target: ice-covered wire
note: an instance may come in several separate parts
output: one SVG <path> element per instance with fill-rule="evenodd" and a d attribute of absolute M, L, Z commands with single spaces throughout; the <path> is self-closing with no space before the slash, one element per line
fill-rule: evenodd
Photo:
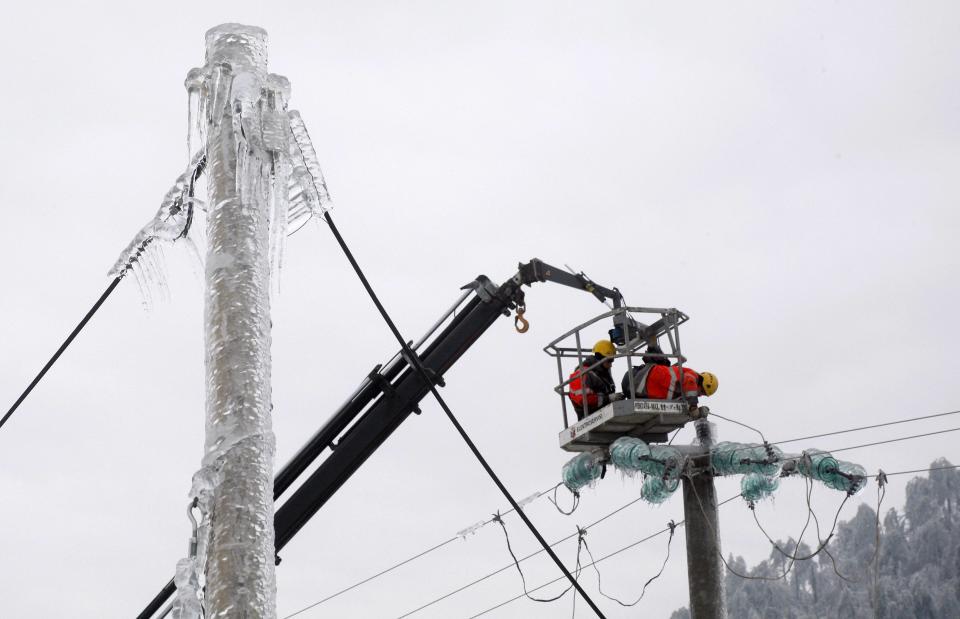
<path fill-rule="evenodd" d="M 573 587 L 573 582 L 569 585 L 561 592 L 554 597 L 546 598 L 539 598 L 532 596 L 528 590 L 524 574 L 519 564 L 519 562 L 512 548 L 508 532 L 500 514 L 498 513 L 493 516 L 493 521 L 499 524 L 503 531 L 508 551 L 520 576 L 525 596 L 532 601 L 540 603 L 550 603 L 558 600 L 569 592 Z M 585 542 L 584 537 L 586 530 L 579 527 L 577 528 L 578 542 L 576 565 L 574 573 L 576 579 L 578 579 L 581 571 L 581 553 Z"/>
<path fill-rule="evenodd" d="M 667 542 L 666 555 L 659 571 L 645 582 L 638 598 L 632 602 L 624 602 L 617 598 L 606 593 L 602 589 L 601 574 L 596 565 L 597 561 L 594 558 L 590 549 L 584 539 L 584 546 L 590 558 L 592 566 L 597 576 L 598 590 L 602 596 L 624 607 L 631 607 L 636 605 L 642 600 L 649 585 L 661 576 L 670 558 L 671 545 L 677 525 L 672 519 L 668 522 L 669 533 L 669 537 Z"/>

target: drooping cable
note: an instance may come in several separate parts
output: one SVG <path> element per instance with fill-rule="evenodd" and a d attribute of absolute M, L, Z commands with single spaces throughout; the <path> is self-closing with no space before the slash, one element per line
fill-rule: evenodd
<path fill-rule="evenodd" d="M 650 540 L 670 531 L 670 526 L 667 527 L 610 553 L 582 567 L 587 568 L 620 554 Z M 525 597 L 521 594 L 471 616 L 469 619 L 475 619 Z M 535 592 L 550 585 L 562 580 L 562 577 L 557 577 L 530 590 L 531 592 Z M 717 504 L 718 508 L 739 498 L 741 495 L 737 494 Z M 678 521 L 675 526 L 683 526 L 685 521 Z"/>
<path fill-rule="evenodd" d="M 380 301 L 333 221 L 330 212 L 325 212 L 324 217 L 334 236 L 374 304 L 407 356 L 408 360 L 424 382 L 448 418 L 481 465 L 547 553 L 598 617 L 604 617 L 604 615 L 551 548 L 517 503 L 487 462 L 439 393 L 435 385 L 435 381 L 430 378 L 420 359 L 411 349 Z"/>
<path fill-rule="evenodd" d="M 831 530 L 826 540 L 820 536 L 819 521 L 816 516 L 815 512 L 811 511 L 817 530 L 818 543 L 819 545 L 817 553 L 822 551 L 833 559 L 827 547 L 827 545 L 835 532 L 839 516 L 843 508 L 851 496 L 848 492 L 836 513 Z M 753 576 L 741 573 L 732 568 L 720 552 L 718 555 L 725 568 L 734 575 L 744 579 L 754 580 L 777 581 L 782 579 L 786 575 L 786 571 L 785 573 L 775 577 L 757 576 Z M 700 497 L 696 489 L 694 484 L 690 484 L 691 488 L 710 531 L 716 541 L 718 534 L 709 520 L 707 516 Z M 790 559 L 790 555 L 781 550 L 767 535 L 767 537 L 779 551 Z M 800 558 L 795 558 L 795 560 L 800 560 Z"/>
<path fill-rule="evenodd" d="M 446 546 L 459 538 L 464 537 L 464 533 L 460 533 L 451 538 L 426 549 L 383 570 L 334 593 L 322 599 L 283 617 L 283 619 L 289 619 L 342 595 L 360 586 L 380 577 Z M 555 491 L 557 487 L 562 484 L 557 484 L 554 487 L 532 495 L 537 497 L 545 495 L 552 490 Z M 504 517 L 515 510 L 511 509 L 499 514 Z M 492 523 L 495 519 L 491 518 L 482 523 L 482 526 Z"/>
<path fill-rule="evenodd" d="M 648 586 L 662 575 L 670 558 L 671 546 L 677 524 L 672 520 L 667 524 L 670 530 L 670 534 L 667 542 L 666 555 L 659 571 L 645 582 L 638 598 L 632 602 L 624 602 L 617 598 L 606 593 L 602 589 L 601 574 L 596 565 L 597 561 L 595 560 L 589 547 L 584 539 L 584 545 L 591 560 L 591 564 L 597 576 L 598 590 L 602 596 L 624 607 L 632 607 L 639 603 L 644 597 Z"/>
<path fill-rule="evenodd" d="M 514 565 L 512 563 L 504 566 L 477 579 L 426 603 L 417 608 L 399 616 L 397 619 L 404 619 L 440 602 L 445 600 L 496 575 L 508 570 Z M 623 505 L 601 517 L 597 520 L 583 528 L 588 530 L 627 508 L 641 501 L 643 497 L 638 497 Z M 535 556 L 541 554 L 545 550 L 539 549 L 521 558 L 517 562 L 522 562 Z M 550 547 L 554 547 L 576 536 L 578 534 L 571 534 L 552 543 Z M 563 578 L 558 578 L 550 583 L 551 584 Z M 533 592 L 543 587 L 542 586 L 532 590 Z"/>
<path fill-rule="evenodd" d="M 810 560 L 826 550 L 827 545 L 833 538 L 839 515 L 850 495 L 846 496 L 838 509 L 833 522 L 833 527 L 825 540 L 820 540 L 818 532 L 818 546 L 814 551 L 802 556 L 797 554 L 812 517 L 816 522 L 816 515 L 812 508 L 811 500 L 813 484 L 811 479 L 804 476 L 806 505 L 808 514 L 803 528 L 794 545 L 794 551 L 788 552 L 780 547 L 767 532 L 760 522 L 754 504 L 750 505 L 753 518 L 759 529 L 775 549 L 790 562 L 777 580 L 785 578 L 796 562 Z"/>
<path fill-rule="evenodd" d="M 4 425 L 62 354 L 116 288 L 123 277 L 122 273 L 115 278 L 60 346 L 30 383 L 0 420 L 0 429 Z"/>
<path fill-rule="evenodd" d="M 505 524 L 499 514 L 495 514 L 493 520 L 501 526 L 505 539 L 508 551 L 520 576 L 523 589 L 525 596 L 532 601 L 540 603 L 550 603 L 558 600 L 572 589 L 572 585 L 570 585 L 557 595 L 549 598 L 538 598 L 531 595 L 527 588 L 526 580 L 518 559 L 513 551 L 508 532 Z M 579 578 L 581 563 L 581 554 L 585 542 L 584 537 L 586 530 L 578 527 L 577 531 L 578 541 L 575 577 Z"/>

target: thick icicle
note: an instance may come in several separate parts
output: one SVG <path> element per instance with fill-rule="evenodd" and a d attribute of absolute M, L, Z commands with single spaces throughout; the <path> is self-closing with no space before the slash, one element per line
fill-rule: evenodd
<path fill-rule="evenodd" d="M 297 186 L 292 188 L 291 205 L 303 200 L 306 208 L 310 214 L 319 215 L 329 209 L 332 205 L 330 196 L 320 167 L 318 158 L 306 127 L 298 111 L 292 109 L 288 114 L 290 127 L 294 139 L 291 143 L 291 156 L 294 166 L 293 175 Z"/>
<path fill-rule="evenodd" d="M 290 214 L 289 193 L 289 180 L 291 176 L 291 166 L 289 154 L 289 145 L 293 139 L 286 113 L 287 102 L 290 95 L 290 83 L 284 76 L 269 74 L 267 80 L 268 96 L 262 115 L 262 127 L 264 147 L 272 156 L 272 166 L 270 179 L 271 229 L 270 250 L 274 289 L 279 291 L 279 280 Z"/>
<path fill-rule="evenodd" d="M 188 93 L 188 109 L 187 142 L 188 163 L 194 159 L 194 146 L 202 144 L 201 113 L 202 90 L 206 77 L 203 69 L 194 68 L 189 71 L 184 83 Z"/>

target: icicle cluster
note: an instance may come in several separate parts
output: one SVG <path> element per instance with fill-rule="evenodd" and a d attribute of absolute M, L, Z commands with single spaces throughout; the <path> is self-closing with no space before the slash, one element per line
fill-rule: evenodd
<path fill-rule="evenodd" d="M 670 446 L 650 445 L 638 438 L 630 437 L 620 437 L 612 443 L 609 450 L 611 463 L 625 474 L 643 473 L 644 477 L 641 493 L 643 499 L 653 504 L 658 504 L 667 500 L 678 488 L 684 461 L 682 454 L 676 449 Z"/>
<path fill-rule="evenodd" d="M 756 502 L 772 495 L 779 487 L 779 477 L 773 476 L 769 476 L 757 473 L 748 473 L 741 478 L 741 494 L 744 499 L 749 502 Z"/>
<path fill-rule="evenodd" d="M 716 474 L 720 475 L 743 474 L 757 474 L 767 476 L 774 476 L 779 475 L 783 454 L 778 447 L 770 445 L 737 443 L 733 442 L 720 442 L 711 451 L 711 464 Z"/>
<path fill-rule="evenodd" d="M 610 445 L 610 462 L 619 469 L 626 472 L 641 472 L 649 476 L 674 479 L 678 479 L 683 465 L 684 459 L 679 450 L 669 446 L 657 445 L 649 445 L 641 439 L 633 437 L 620 437 Z"/>
<path fill-rule="evenodd" d="M 176 180 L 164 197 L 156 214 L 135 236 L 121 254 L 109 272 L 109 276 L 113 278 L 122 276 L 132 272 L 139 285 L 145 302 L 149 301 L 152 291 L 156 289 L 163 293 L 165 289 L 165 279 L 162 264 L 162 243 L 172 243 L 179 239 L 185 239 L 193 221 L 194 207 L 202 202 L 194 197 L 194 189 L 196 180 L 202 172 L 205 165 L 204 153 L 198 153 L 191 161 L 189 166 Z M 191 248 L 196 252 L 195 248 L 191 243 Z"/>
<path fill-rule="evenodd" d="M 275 602 L 272 474 L 275 443 L 270 416 L 270 290 L 281 265 L 284 241 L 292 223 L 305 220 L 329 207 L 329 198 L 312 143 L 298 114 L 287 111 L 291 85 L 285 77 L 266 73 L 266 32 L 256 27 L 227 24 L 208 30 L 206 65 L 190 71 L 184 83 L 188 93 L 187 149 L 192 162 L 207 161 L 209 205 L 206 210 L 207 248 L 206 260 L 207 406 L 205 454 L 191 491 L 201 511 L 197 553 L 178 562 L 176 612 L 178 617 L 196 619 L 199 605 L 218 616 L 239 605 L 253 616 L 269 617 L 275 614 Z"/>
<path fill-rule="evenodd" d="M 803 452 L 797 463 L 797 470 L 803 475 L 821 482 L 829 488 L 845 492 L 852 495 L 860 491 L 866 485 L 867 475 L 865 469 L 858 464 L 837 460 L 828 452 L 816 449 L 808 449 Z"/>
<path fill-rule="evenodd" d="M 595 482 L 600 476 L 602 472 L 602 464 L 601 459 L 603 455 L 598 452 L 584 452 L 579 454 L 565 464 L 562 469 L 562 480 L 566 487 L 571 491 L 576 491 Z"/>
<path fill-rule="evenodd" d="M 187 149 L 189 166 L 167 193 L 156 215 L 135 237 L 121 254 L 110 272 L 111 278 L 133 272 L 140 286 L 144 304 L 148 305 L 154 291 L 165 294 L 162 246 L 182 240 L 199 261 L 203 261 L 195 243 L 202 229 L 192 225 L 195 206 L 205 207 L 203 202 L 193 197 L 194 185 L 203 171 L 206 160 L 205 146 L 209 126 L 217 130 L 226 115 L 235 125 L 234 130 L 253 148 L 270 152 L 270 256 L 275 285 L 281 268 L 285 237 L 312 217 L 331 209 L 332 203 L 315 148 L 299 112 L 287 109 L 291 86 L 285 77 L 272 74 L 261 80 L 250 67 L 224 61 L 221 56 L 201 68 L 190 69 L 184 83 L 188 94 Z"/>
<path fill-rule="evenodd" d="M 666 501 L 677 489 L 680 483 L 679 478 L 665 480 L 660 477 L 646 475 L 641 488 L 641 498 L 651 504 L 660 504 Z"/>

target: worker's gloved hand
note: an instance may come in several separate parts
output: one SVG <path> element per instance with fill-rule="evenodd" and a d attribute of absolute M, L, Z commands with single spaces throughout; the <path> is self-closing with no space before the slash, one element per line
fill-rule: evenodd
<path fill-rule="evenodd" d="M 697 396 L 686 396 L 685 399 L 687 402 L 690 410 L 694 410 L 698 408 L 698 400 Z"/>
<path fill-rule="evenodd" d="M 612 402 L 619 401 L 625 399 L 625 398 L 624 394 L 620 393 L 615 393 L 610 395 L 610 401 Z"/>

